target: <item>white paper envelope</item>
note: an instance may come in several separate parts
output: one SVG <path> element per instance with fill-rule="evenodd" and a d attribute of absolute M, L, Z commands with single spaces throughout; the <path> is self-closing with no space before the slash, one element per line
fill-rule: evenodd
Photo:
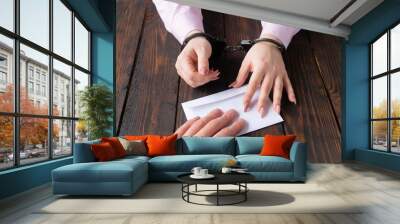
<path fill-rule="evenodd" d="M 194 117 L 198 116 L 202 117 L 212 110 L 218 108 L 224 111 L 231 109 L 236 110 L 239 114 L 240 118 L 244 119 L 247 123 L 247 126 L 238 134 L 241 135 L 272 125 L 283 122 L 283 118 L 277 113 L 272 109 L 272 104 L 269 98 L 266 109 L 267 113 L 262 119 L 256 108 L 257 101 L 259 94 L 259 89 L 255 94 L 252 99 L 251 104 L 251 109 L 247 112 L 243 112 L 243 98 L 248 85 L 238 88 L 234 88 L 227 90 L 214 94 L 189 101 L 182 103 L 183 110 L 188 120 Z"/>

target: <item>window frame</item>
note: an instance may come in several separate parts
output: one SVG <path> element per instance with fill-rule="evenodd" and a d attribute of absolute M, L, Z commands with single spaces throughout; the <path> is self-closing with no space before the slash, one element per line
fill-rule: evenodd
<path fill-rule="evenodd" d="M 89 78 L 88 86 L 92 86 L 92 63 L 91 58 L 92 42 L 91 44 L 92 31 L 80 16 L 72 8 L 65 0 L 58 0 L 71 11 L 71 16 L 70 20 L 71 24 L 71 59 L 67 59 L 53 51 L 53 19 L 53 0 L 48 0 L 49 4 L 49 45 L 48 49 L 20 35 L 20 0 L 13 0 L 14 19 L 13 17 L 14 32 L 0 26 L 0 35 L 13 39 L 13 60 L 12 69 L 14 81 L 14 87 L 13 112 L 4 112 L 0 111 L 0 116 L 9 117 L 13 118 L 13 166 L 0 168 L 0 172 L 6 170 L 27 166 L 52 160 L 56 160 L 72 156 L 74 151 L 75 135 L 75 130 L 76 122 L 80 118 L 75 116 L 75 108 L 72 106 L 70 116 L 61 116 L 53 115 L 53 70 L 53 59 L 72 67 L 71 68 L 71 90 L 72 94 L 71 105 L 75 104 L 75 100 L 76 94 L 74 86 L 75 78 L 75 69 L 87 74 Z M 20 108 L 20 43 L 48 56 L 49 60 L 48 65 L 48 74 L 47 89 L 48 93 L 44 93 L 48 96 L 48 111 L 46 115 L 21 113 Z M 20 157 L 19 143 L 20 139 L 20 119 L 25 117 L 30 118 L 46 118 L 48 123 L 47 149 L 48 153 L 47 157 L 40 161 L 31 163 L 21 164 Z M 53 143 L 53 122 L 57 120 L 71 121 L 71 153 L 67 155 L 57 156 L 53 155 L 54 150 Z M 88 47 L 89 67 L 86 69 L 75 63 L 75 18 L 83 25 L 88 32 Z M 33 80 L 36 80 L 36 70 L 33 70 Z M 29 80 L 29 74 L 26 73 L 27 80 Z M 41 78 L 38 82 L 41 83 Z"/>
<path fill-rule="evenodd" d="M 400 121 L 400 117 L 392 117 L 391 104 L 392 104 L 391 93 L 391 82 L 392 76 L 400 72 L 400 67 L 395 68 L 391 70 L 391 33 L 392 29 L 400 25 L 400 20 L 393 24 L 383 32 L 370 42 L 368 43 L 369 51 L 369 133 L 369 148 L 370 150 L 383 152 L 395 154 L 400 154 L 400 152 L 396 152 L 392 151 L 392 146 L 391 125 L 392 121 Z M 382 77 L 386 77 L 387 93 L 387 103 L 386 107 L 387 113 L 385 118 L 373 118 L 373 81 L 377 79 Z M 387 64 L 387 68 L 385 72 L 378 74 L 374 76 L 373 71 L 373 44 L 378 40 L 385 35 L 387 33 Z M 387 146 L 385 151 L 374 148 L 373 127 L 373 122 L 377 121 L 387 121 L 386 127 L 387 125 L 386 136 L 387 134 L 386 143 Z"/>

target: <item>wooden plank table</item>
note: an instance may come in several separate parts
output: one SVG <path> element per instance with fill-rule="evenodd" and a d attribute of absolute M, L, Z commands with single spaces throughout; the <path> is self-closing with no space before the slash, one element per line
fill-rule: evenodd
<path fill-rule="evenodd" d="M 133 134 L 170 134 L 186 120 L 181 106 L 182 102 L 211 94 L 227 89 L 229 84 L 235 79 L 244 56 L 242 52 L 225 54 L 220 58 L 211 62 L 211 66 L 218 68 L 221 72 L 221 79 L 198 88 L 193 89 L 180 79 L 175 70 L 175 62 L 181 47 L 171 34 L 167 33 L 151 1 L 143 0 L 117 0 L 117 80 L 116 115 L 117 131 L 118 135 Z M 282 100 L 282 112 L 285 122 L 247 134 L 251 136 L 262 136 L 266 134 L 296 134 L 299 140 L 307 142 L 309 151 L 309 161 L 314 162 L 336 163 L 341 161 L 341 52 L 342 38 L 306 31 L 301 31 L 293 39 L 284 57 L 286 66 L 297 96 L 297 105 L 290 104 L 285 95 Z M 234 44 L 243 39 L 256 39 L 261 30 L 260 23 L 254 20 L 203 10 L 205 30 L 213 35 L 226 40 L 228 44 Z"/>

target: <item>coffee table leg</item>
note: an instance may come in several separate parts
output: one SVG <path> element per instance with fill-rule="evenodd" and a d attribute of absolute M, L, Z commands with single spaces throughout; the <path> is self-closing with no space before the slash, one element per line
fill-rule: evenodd
<path fill-rule="evenodd" d="M 245 184 L 245 201 L 247 201 L 247 191 L 248 193 L 247 185 L 247 181 Z"/>
<path fill-rule="evenodd" d="M 198 191 L 197 184 L 195 184 L 195 192 L 197 192 Z"/>
<path fill-rule="evenodd" d="M 217 184 L 217 206 L 219 206 L 219 184 Z"/>

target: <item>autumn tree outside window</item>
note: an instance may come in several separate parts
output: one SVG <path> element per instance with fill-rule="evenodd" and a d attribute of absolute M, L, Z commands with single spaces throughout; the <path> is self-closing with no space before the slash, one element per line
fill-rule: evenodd
<path fill-rule="evenodd" d="M 16 167 L 64 157 L 72 155 L 74 142 L 85 141 L 87 137 L 87 130 L 84 122 L 80 122 L 79 97 L 79 92 L 91 84 L 90 57 L 90 38 L 91 34 L 87 26 L 64 0 L 0 0 L 0 170 L 11 169 Z"/>

